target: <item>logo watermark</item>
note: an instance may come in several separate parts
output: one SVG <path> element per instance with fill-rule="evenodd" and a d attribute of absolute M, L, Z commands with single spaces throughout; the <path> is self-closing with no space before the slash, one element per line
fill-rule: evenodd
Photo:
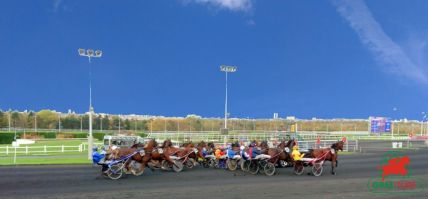
<path fill-rule="evenodd" d="M 424 192 L 425 186 L 423 179 L 413 175 L 410 167 L 411 161 L 409 157 L 404 155 L 398 151 L 387 151 L 384 155 L 378 167 L 379 173 L 377 177 L 370 178 L 367 184 L 369 191 L 376 194 L 418 194 Z"/>

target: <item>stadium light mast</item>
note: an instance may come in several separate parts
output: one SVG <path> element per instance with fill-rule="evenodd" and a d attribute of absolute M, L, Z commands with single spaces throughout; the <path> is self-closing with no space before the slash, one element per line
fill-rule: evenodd
<path fill-rule="evenodd" d="M 236 66 L 231 66 L 221 65 L 220 67 L 220 71 L 225 72 L 225 77 L 226 75 L 225 82 L 225 105 L 224 122 L 224 131 L 227 132 L 227 122 L 228 114 L 227 110 L 228 98 L 228 73 L 231 73 L 236 72 L 237 68 Z"/>
<path fill-rule="evenodd" d="M 424 121 L 427 117 L 427 116 L 426 112 L 421 112 L 422 116 L 423 116 L 421 122 L 421 130 L 420 135 L 422 136 L 424 132 Z"/>
<path fill-rule="evenodd" d="M 92 104 L 92 69 L 90 64 L 89 68 L 89 126 L 88 145 L 88 159 L 92 160 L 93 137 L 92 132 L 92 119 L 93 109 L 94 111 Z M 99 58 L 102 56 L 102 52 L 103 51 L 99 50 L 94 51 L 93 49 L 85 49 L 79 48 L 78 50 L 79 56 L 87 57 L 89 62 L 89 63 L 91 63 L 91 57 L 92 58 Z"/>

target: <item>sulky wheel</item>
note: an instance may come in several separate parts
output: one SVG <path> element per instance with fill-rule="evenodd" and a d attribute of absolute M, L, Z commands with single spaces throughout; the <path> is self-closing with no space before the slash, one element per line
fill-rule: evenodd
<path fill-rule="evenodd" d="M 216 161 L 215 160 L 210 158 L 208 161 L 208 164 L 210 168 L 215 168 L 216 166 Z"/>
<path fill-rule="evenodd" d="M 190 169 L 193 168 L 194 165 L 192 161 L 190 160 L 192 159 L 187 159 L 184 163 L 186 167 Z"/>
<path fill-rule="evenodd" d="M 304 171 L 304 167 L 302 162 L 300 161 L 298 161 L 294 163 L 294 173 L 297 175 L 302 175 Z"/>
<path fill-rule="evenodd" d="M 314 163 L 312 167 L 312 172 L 314 176 L 319 176 L 321 175 L 323 171 L 323 167 L 322 163 Z"/>
<path fill-rule="evenodd" d="M 275 165 L 273 163 L 269 162 L 267 162 L 263 169 L 264 169 L 264 173 L 269 176 L 271 176 L 275 174 Z"/>
<path fill-rule="evenodd" d="M 205 160 L 201 163 L 203 167 L 204 168 L 209 168 L 209 162 Z"/>
<path fill-rule="evenodd" d="M 256 175 L 257 174 L 259 170 L 259 166 L 257 162 L 258 161 L 250 161 L 248 169 L 249 173 L 254 174 L 252 175 Z"/>
<path fill-rule="evenodd" d="M 123 173 L 123 170 L 124 164 L 120 162 L 120 163 L 115 164 L 111 166 L 110 167 L 106 172 L 108 177 L 111 179 L 116 180 L 122 177 Z"/>
<path fill-rule="evenodd" d="M 171 169 L 171 164 L 166 160 L 162 160 L 161 164 L 161 168 L 166 171 L 170 171 Z"/>
<path fill-rule="evenodd" d="M 183 165 L 181 161 L 179 161 L 175 160 L 173 165 L 172 167 L 175 172 L 180 172 L 182 171 L 184 166 Z"/>
<path fill-rule="evenodd" d="M 249 166 L 251 162 L 250 160 L 245 160 L 241 162 L 241 170 L 245 172 L 248 172 L 249 170 Z"/>
<path fill-rule="evenodd" d="M 235 171 L 236 170 L 238 166 L 238 162 L 236 160 L 232 159 L 227 159 L 226 164 L 228 169 L 232 171 Z"/>

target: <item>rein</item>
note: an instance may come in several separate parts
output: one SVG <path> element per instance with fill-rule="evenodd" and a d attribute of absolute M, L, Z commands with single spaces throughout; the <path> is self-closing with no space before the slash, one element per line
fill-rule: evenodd
<path fill-rule="evenodd" d="M 331 150 L 330 150 L 326 152 L 320 157 L 312 159 L 314 160 L 312 160 L 308 162 L 313 163 L 317 161 L 322 159 L 322 161 L 324 161 L 327 155 L 327 154 L 331 153 Z"/>

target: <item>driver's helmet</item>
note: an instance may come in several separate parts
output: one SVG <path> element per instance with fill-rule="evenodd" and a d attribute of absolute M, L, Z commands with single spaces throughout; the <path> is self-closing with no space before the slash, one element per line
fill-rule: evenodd
<path fill-rule="evenodd" d="M 92 148 L 93 152 L 94 152 L 98 151 L 98 147 L 96 146 L 95 146 Z"/>

